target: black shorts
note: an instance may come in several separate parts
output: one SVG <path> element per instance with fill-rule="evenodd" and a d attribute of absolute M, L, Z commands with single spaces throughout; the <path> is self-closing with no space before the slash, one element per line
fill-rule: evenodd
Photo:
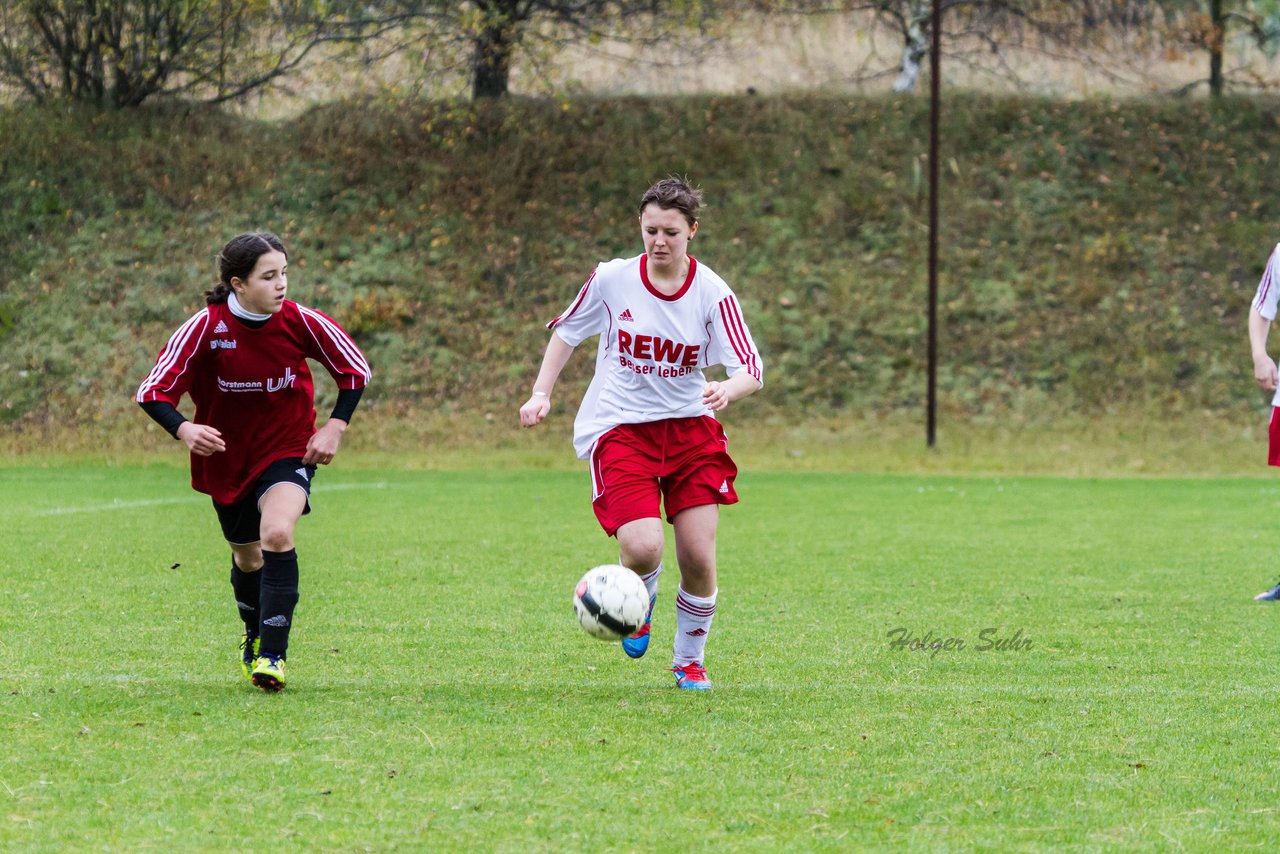
<path fill-rule="evenodd" d="M 213 502 L 225 538 L 230 545 L 246 545 L 260 541 L 261 520 L 260 505 L 263 496 L 273 487 L 283 483 L 295 484 L 303 489 L 309 498 L 311 483 L 316 471 L 315 465 L 303 465 L 301 457 L 279 459 L 270 465 L 257 480 L 253 495 L 238 503 L 225 505 Z M 310 514 L 309 499 L 304 508 L 303 515 Z"/>

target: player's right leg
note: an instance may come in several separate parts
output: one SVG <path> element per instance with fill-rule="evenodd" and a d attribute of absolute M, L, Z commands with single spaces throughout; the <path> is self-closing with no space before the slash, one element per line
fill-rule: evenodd
<path fill-rule="evenodd" d="M 618 426 L 597 441 L 590 458 L 593 487 L 593 509 L 605 533 L 618 539 L 620 563 L 638 574 L 644 580 L 650 600 L 645 622 L 637 632 L 622 641 L 623 650 L 631 658 L 641 658 L 648 649 L 652 614 L 662 567 L 664 533 L 660 514 L 659 461 L 650 424 Z"/>
<path fill-rule="evenodd" d="M 237 609 L 245 628 L 239 646 L 239 660 L 242 671 L 247 678 L 251 678 L 251 671 L 258 656 L 259 642 L 259 611 L 263 558 L 258 540 L 260 519 L 255 499 L 250 498 L 237 504 L 225 505 L 214 504 L 224 536 L 233 554 L 230 580 Z"/>
<path fill-rule="evenodd" d="M 244 544 L 231 544 L 233 555 L 231 582 L 238 610 L 246 628 L 239 647 L 241 669 L 246 678 L 252 679 L 252 670 L 259 654 L 260 645 L 259 641 L 260 601 L 263 558 L 259 542 Z"/>
<path fill-rule="evenodd" d="M 664 534 L 661 520 L 656 518 L 635 519 L 623 525 L 617 531 L 621 564 L 640 575 L 645 584 L 649 597 L 649 605 L 643 625 L 633 634 L 621 641 L 624 651 L 630 658 L 640 658 L 646 653 L 649 645 L 652 614 L 656 600 L 658 579 L 662 571 L 662 558 L 664 547 Z"/>

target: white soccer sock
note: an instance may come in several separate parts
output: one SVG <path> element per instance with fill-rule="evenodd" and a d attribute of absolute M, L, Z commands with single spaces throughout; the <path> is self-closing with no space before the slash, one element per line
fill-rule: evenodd
<path fill-rule="evenodd" d="M 715 610 L 718 591 L 714 592 L 708 597 L 699 597 L 691 595 L 679 587 L 677 591 L 676 602 L 677 623 L 673 651 L 673 665 L 677 667 L 694 662 L 704 663 L 705 648 Z"/>
<path fill-rule="evenodd" d="M 658 590 L 658 580 L 664 569 L 662 562 L 660 561 L 657 567 L 649 573 L 641 576 L 645 584 L 648 596 L 651 600 L 655 596 Z M 621 554 L 619 559 L 621 564 Z"/>
<path fill-rule="evenodd" d="M 649 598 L 652 599 L 656 594 L 658 590 L 658 580 L 663 571 L 663 566 L 661 561 L 653 571 L 646 575 L 642 576 L 642 580 L 644 581 Z"/>

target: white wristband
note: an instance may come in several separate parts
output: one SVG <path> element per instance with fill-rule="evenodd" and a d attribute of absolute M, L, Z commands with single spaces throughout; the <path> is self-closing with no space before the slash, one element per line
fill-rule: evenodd
<path fill-rule="evenodd" d="M 532 396 L 544 397 L 549 398 L 549 393 L 537 391 L 533 391 Z"/>

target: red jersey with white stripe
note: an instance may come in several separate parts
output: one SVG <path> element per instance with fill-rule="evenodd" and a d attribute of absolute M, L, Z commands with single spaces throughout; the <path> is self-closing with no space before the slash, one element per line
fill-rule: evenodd
<path fill-rule="evenodd" d="M 1273 250 L 1268 261 L 1254 298 L 1253 305 L 1260 315 L 1268 320 L 1274 320 L 1277 315 L 1277 307 L 1280 300 L 1280 243 Z M 1272 400 L 1272 406 L 1280 406 L 1280 389 L 1278 389 Z"/>
<path fill-rule="evenodd" d="M 763 383 L 762 363 L 733 291 L 716 273 L 690 256 L 688 276 L 679 291 L 667 296 L 652 286 L 647 274 L 647 255 L 600 263 L 568 309 L 547 326 L 574 348 L 593 335 L 599 335 L 596 371 L 575 419 L 574 448 L 580 458 L 586 459 L 598 437 L 618 425 L 714 414 L 700 400 L 706 381 L 703 368 L 723 364 L 730 377 L 744 371 Z"/>
<path fill-rule="evenodd" d="M 314 386 L 307 358 L 320 363 L 333 377 L 341 390 L 363 388 L 372 377 L 367 361 L 357 345 L 337 323 L 322 313 L 285 299 L 281 309 L 257 329 L 237 318 L 226 302 L 210 305 L 190 318 L 171 337 L 135 396 L 138 402 L 165 401 L 175 406 L 186 392 L 195 404 L 194 422 L 219 429 L 227 450 L 205 457 L 191 454 L 192 487 L 224 505 L 244 500 L 266 467 L 278 459 L 303 455 L 315 430 Z"/>

